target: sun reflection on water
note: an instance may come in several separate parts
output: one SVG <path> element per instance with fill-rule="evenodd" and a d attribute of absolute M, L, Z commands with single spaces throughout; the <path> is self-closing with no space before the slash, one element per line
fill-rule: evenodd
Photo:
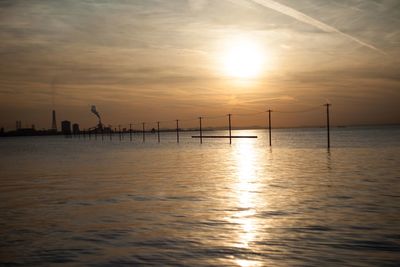
<path fill-rule="evenodd" d="M 234 261 L 240 266 L 243 267 L 252 267 L 261 266 L 262 264 L 262 263 L 258 261 L 248 260 L 240 259 L 238 259 Z"/>
<path fill-rule="evenodd" d="M 257 155 L 257 151 L 255 150 L 254 143 L 250 140 L 242 140 L 236 144 L 234 154 L 236 166 L 236 178 L 234 187 L 234 193 L 237 200 L 237 210 L 231 217 L 230 221 L 240 226 L 237 235 L 237 246 L 244 249 L 253 250 L 252 244 L 256 239 L 259 231 L 256 217 L 257 211 L 257 193 L 259 185 L 257 178 L 257 169 L 255 165 Z M 235 263 L 241 266 L 258 266 L 260 262 L 241 259 L 235 259 Z"/>

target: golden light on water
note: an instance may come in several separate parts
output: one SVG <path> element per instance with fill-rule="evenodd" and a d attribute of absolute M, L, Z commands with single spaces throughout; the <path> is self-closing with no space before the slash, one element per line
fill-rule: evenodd
<path fill-rule="evenodd" d="M 254 180 L 256 178 L 254 162 L 255 152 L 250 141 L 243 140 L 244 142 L 239 143 L 237 146 L 237 150 L 236 154 L 238 167 L 237 174 L 238 181 L 236 187 L 238 201 L 238 205 L 241 210 L 234 215 L 236 222 L 240 224 L 242 228 L 240 235 L 240 246 L 249 247 L 249 243 L 254 240 L 256 231 L 254 221 L 251 217 L 256 213 L 252 190 L 253 191 L 257 190 L 257 185 Z"/>
<path fill-rule="evenodd" d="M 267 66 L 267 53 L 265 49 L 257 42 L 249 38 L 242 37 L 227 41 L 224 46 L 224 51 L 221 58 L 223 73 L 230 77 L 241 79 L 248 79 L 255 78 L 260 76 Z"/>
<path fill-rule="evenodd" d="M 234 213 L 231 220 L 235 223 L 239 225 L 241 229 L 238 232 L 237 246 L 252 250 L 252 244 L 256 239 L 259 231 L 258 227 L 257 220 L 254 216 L 257 212 L 257 199 L 255 199 L 255 193 L 258 189 L 257 176 L 255 163 L 256 152 L 254 148 L 254 143 L 250 140 L 241 140 L 244 141 L 237 144 L 235 153 L 237 170 L 237 182 L 235 186 L 236 197 L 238 202 L 239 211 Z M 235 263 L 241 266 L 259 266 L 260 262 L 256 261 L 251 261 L 243 259 L 235 259 Z"/>
<path fill-rule="evenodd" d="M 239 266 L 244 267 L 251 267 L 262 266 L 261 262 L 251 260 L 237 259 L 236 262 Z"/>
<path fill-rule="evenodd" d="M 252 196 L 251 191 L 256 190 L 255 177 L 256 176 L 254 162 L 255 153 L 252 142 L 244 139 L 242 143 L 237 144 L 237 149 L 236 156 L 238 157 L 237 161 L 238 167 L 237 173 L 238 179 L 237 189 L 240 194 L 238 195 L 239 199 L 239 204 L 240 208 L 252 208 L 254 205 Z"/>

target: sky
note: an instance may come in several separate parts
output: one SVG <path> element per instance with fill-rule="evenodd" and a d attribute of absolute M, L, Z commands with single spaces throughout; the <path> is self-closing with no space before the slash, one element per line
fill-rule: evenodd
<path fill-rule="evenodd" d="M 187 121 L 182 127 L 193 127 L 198 116 L 216 116 L 228 114 L 250 114 L 272 109 L 274 125 L 278 127 L 324 125 L 324 103 L 332 103 L 331 116 L 333 125 L 376 124 L 400 123 L 400 2 L 396 0 L 275 0 L 87 0 L 0 0 L 0 127 L 14 129 L 16 120 L 21 120 L 24 127 L 33 124 L 39 129 L 51 127 L 51 110 L 56 109 L 58 123 L 66 119 L 80 124 L 81 128 L 94 126 L 98 120 L 90 110 L 92 105 L 96 105 L 104 123 L 112 125 L 173 120 L 178 119 Z M 258 74 L 253 77 L 237 77 L 227 73 L 227 54 L 240 40 L 254 43 L 259 51 L 254 57 L 264 60 Z M 265 114 L 254 116 L 233 116 L 234 125 L 241 126 L 266 125 Z M 225 117 L 218 120 L 203 120 L 205 126 L 225 125 Z M 309 112 L 296 112 L 313 109 Z"/>

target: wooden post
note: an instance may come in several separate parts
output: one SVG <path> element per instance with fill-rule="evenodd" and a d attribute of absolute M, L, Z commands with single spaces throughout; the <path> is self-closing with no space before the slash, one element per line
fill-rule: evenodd
<path fill-rule="evenodd" d="M 200 144 L 202 144 L 202 117 L 199 117 L 199 125 L 200 139 Z"/>
<path fill-rule="evenodd" d="M 231 115 L 233 114 L 228 114 L 229 122 L 229 138 L 230 144 L 232 144 L 232 140 L 231 127 Z"/>
<path fill-rule="evenodd" d="M 329 109 L 331 105 L 332 104 L 327 103 L 326 105 L 325 103 L 326 109 L 326 117 L 327 133 L 327 148 L 330 149 L 330 122 Z"/>
<path fill-rule="evenodd" d="M 132 124 L 130 124 L 129 132 L 130 134 L 130 140 L 132 143 Z"/>
<path fill-rule="evenodd" d="M 94 132 L 95 136 L 95 140 L 97 140 L 97 128 L 95 128 L 95 134 Z"/>
<path fill-rule="evenodd" d="M 104 130 L 105 129 L 101 128 L 101 133 L 102 141 L 104 141 Z"/>
<path fill-rule="evenodd" d="M 112 139 L 112 128 L 110 125 L 109 130 L 109 136 L 111 142 Z"/>
<path fill-rule="evenodd" d="M 179 143 L 179 120 L 176 120 L 176 129 L 177 143 Z"/>
<path fill-rule="evenodd" d="M 158 143 L 160 143 L 160 123 L 158 120 L 157 125 L 157 129 L 158 139 Z"/>
<path fill-rule="evenodd" d="M 142 125 L 142 129 L 143 139 L 143 144 L 145 141 L 145 124 L 143 121 Z"/>
<path fill-rule="evenodd" d="M 91 139 L 91 134 L 90 127 L 88 131 L 89 139 L 90 141 Z"/>
<path fill-rule="evenodd" d="M 269 122 L 269 146 L 272 146 L 272 129 L 271 118 L 271 114 L 272 110 L 269 109 L 268 112 L 269 116 L 268 114 Z"/>
<path fill-rule="evenodd" d="M 122 140 L 121 131 L 121 125 L 118 126 L 119 136 L 119 140 L 121 141 Z"/>
<path fill-rule="evenodd" d="M 85 129 L 83 129 L 83 139 L 86 139 L 85 133 Z"/>

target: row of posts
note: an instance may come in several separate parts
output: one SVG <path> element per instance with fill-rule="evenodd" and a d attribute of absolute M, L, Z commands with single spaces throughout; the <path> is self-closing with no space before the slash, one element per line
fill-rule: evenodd
<path fill-rule="evenodd" d="M 332 104 L 325 104 L 326 108 L 326 118 L 327 140 L 327 148 L 330 149 L 330 118 L 329 109 Z M 269 142 L 269 146 L 272 146 L 272 128 L 271 113 L 274 112 L 270 109 L 267 110 L 268 114 L 268 122 Z M 231 121 L 232 114 L 228 114 L 228 119 L 229 143 L 232 144 L 232 119 Z M 85 139 L 87 134 L 89 139 L 91 139 L 91 135 L 94 135 L 95 140 L 97 140 L 98 136 L 97 130 L 93 132 L 84 130 L 80 132 Z M 203 142 L 203 138 L 202 121 L 203 117 L 199 117 L 199 136 L 200 144 L 204 143 Z M 178 144 L 180 142 L 179 127 L 179 120 L 176 120 L 176 140 Z M 117 128 L 114 129 L 114 133 L 118 133 L 120 142 L 124 138 L 121 129 L 120 125 L 117 132 Z M 161 142 L 160 133 L 160 122 L 157 122 L 157 139 L 159 144 Z M 145 124 L 143 121 L 142 126 L 142 138 L 143 144 L 145 141 Z M 129 131 L 130 141 L 134 140 L 133 139 L 132 134 L 133 134 L 132 123 L 129 126 Z M 112 136 L 113 132 L 110 128 L 109 135 L 109 139 L 112 140 Z M 100 134 L 101 134 L 101 139 L 104 140 L 105 136 L 103 129 Z M 79 139 L 81 134 L 78 134 Z"/>

